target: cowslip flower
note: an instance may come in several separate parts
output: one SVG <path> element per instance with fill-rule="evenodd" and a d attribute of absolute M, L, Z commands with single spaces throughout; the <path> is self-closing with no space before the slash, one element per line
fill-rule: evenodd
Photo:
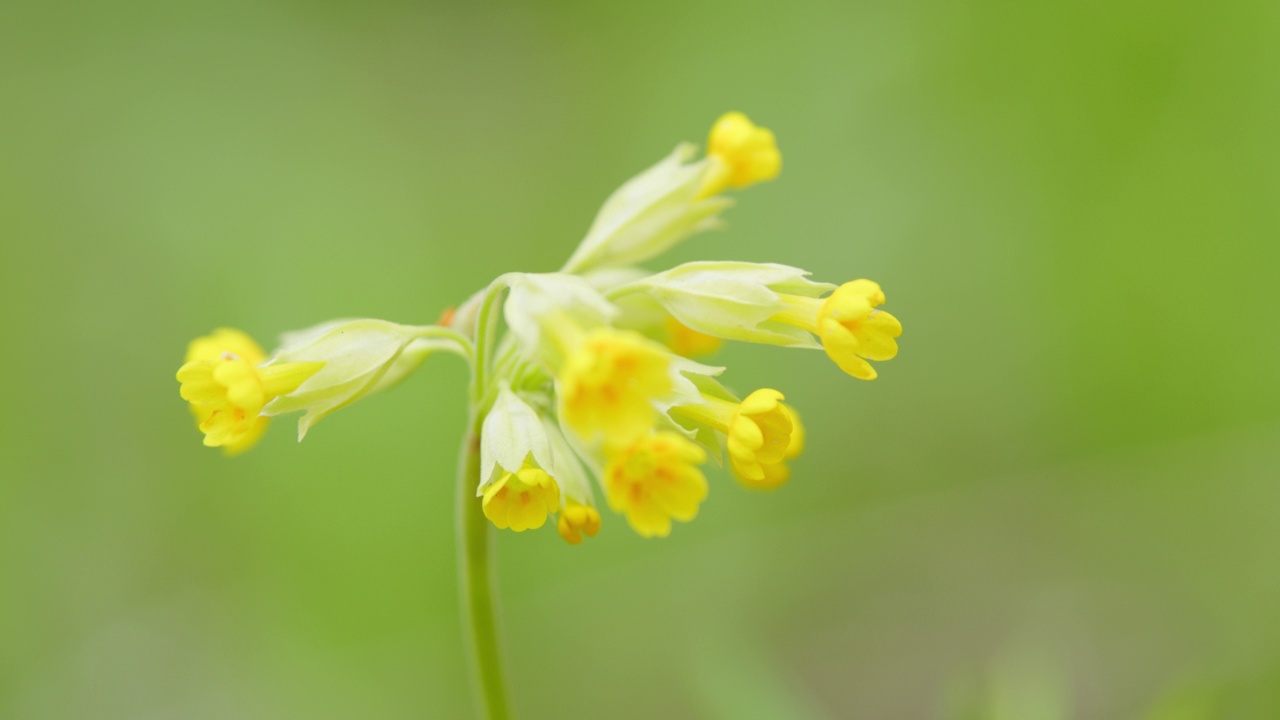
<path fill-rule="evenodd" d="M 517 532 L 539 528 L 563 507 L 578 506 L 594 510 L 589 481 L 559 428 L 547 414 L 536 409 L 511 390 L 509 383 L 500 381 L 498 395 L 483 422 L 481 432 L 479 483 L 475 492 L 481 497 L 484 514 L 500 529 L 511 529 Z"/>
<path fill-rule="evenodd" d="M 796 413 L 782 403 L 784 395 L 775 389 L 763 388 L 753 392 L 740 402 L 724 398 L 727 393 L 703 395 L 704 403 L 673 408 L 674 414 L 723 434 L 734 475 L 743 485 L 758 489 L 774 489 L 791 477 L 786 461 L 797 456 L 803 446 L 803 435 Z"/>
<path fill-rule="evenodd" d="M 847 374 L 867 381 L 878 375 L 868 360 L 883 361 L 895 358 L 902 325 L 894 316 L 878 307 L 886 301 L 879 284 L 862 278 L 839 286 L 807 280 L 808 272 L 784 265 L 735 262 L 691 262 L 652 276 L 627 283 L 613 291 L 617 297 L 644 292 L 671 313 L 673 317 L 697 331 L 716 337 L 794 347 L 821 348 Z"/>
<path fill-rule="evenodd" d="M 482 505 L 485 516 L 499 529 L 510 529 L 517 532 L 542 527 L 548 516 L 559 509 L 560 489 L 554 480 L 545 470 L 535 467 L 525 467 L 513 473 L 506 473 L 484 491 Z"/>
<path fill-rule="evenodd" d="M 258 442 L 267 426 L 269 418 L 262 414 L 266 405 L 278 397 L 293 391 L 323 367 L 324 361 L 281 363 L 261 367 L 266 358 L 258 344 L 241 331 L 221 327 L 210 335 L 196 339 L 189 345 L 186 362 L 177 372 L 181 397 L 188 401 L 199 428 L 204 434 L 204 445 L 211 447 L 222 447 L 229 454 L 239 454 Z"/>
<path fill-rule="evenodd" d="M 893 359 L 903 327 L 880 307 L 886 301 L 878 283 L 863 279 L 834 283 L 815 281 L 802 269 L 773 263 L 690 262 L 657 273 L 640 266 L 696 233 L 723 227 L 720 215 L 734 203 L 725 193 L 777 178 L 782 162 L 773 133 L 735 111 L 718 118 L 710 132 L 705 156 L 687 143 L 610 194 L 577 248 L 557 273 L 507 272 L 441 315 L 437 325 L 405 325 L 378 319 L 336 320 L 286 334 L 270 356 L 242 332 L 223 329 L 192 342 L 176 378 L 207 445 L 241 453 L 259 441 L 271 417 L 298 412 L 298 441 L 319 421 L 356 401 L 390 389 L 441 351 L 462 357 L 470 369 L 468 430 L 459 474 L 458 521 L 461 586 L 477 680 L 486 709 L 496 717 L 505 713 L 488 547 L 493 528 L 521 533 L 551 525 L 566 543 L 576 546 L 608 529 L 610 510 L 641 537 L 668 537 L 678 523 L 693 522 L 714 488 L 704 469 L 708 460 L 723 463 L 746 488 L 772 491 L 788 482 L 806 439 L 799 415 L 778 390 L 763 387 L 740 399 L 721 382 L 727 369 L 696 362 L 729 341 L 824 350 L 845 373 L 868 381 L 878 374 L 870 363 Z"/>
<path fill-rule="evenodd" d="M 670 351 L 632 331 L 599 328 L 589 333 L 566 360 L 557 379 L 563 422 L 586 437 L 598 432 L 615 443 L 624 443 L 645 433 L 655 422 L 652 400 L 670 394 L 672 387 L 670 372 Z"/>
<path fill-rule="evenodd" d="M 641 438 L 631 445 L 620 449 L 612 455 L 603 475 L 609 505 L 616 512 L 623 513 L 631 527 L 643 537 L 665 537 L 670 534 L 672 520 L 689 521 L 696 517 L 699 506 L 708 494 L 708 481 L 698 467 L 706 460 L 706 452 L 695 443 L 675 432 L 663 431 Z"/>

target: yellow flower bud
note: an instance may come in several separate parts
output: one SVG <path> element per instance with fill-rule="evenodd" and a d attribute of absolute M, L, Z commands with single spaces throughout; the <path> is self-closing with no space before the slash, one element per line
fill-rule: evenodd
<path fill-rule="evenodd" d="M 856 280 L 843 285 L 822 302 L 816 317 L 818 333 L 827 354 L 840 368 L 853 377 L 870 380 L 877 376 L 877 372 L 867 360 L 884 361 L 896 356 L 898 348 L 895 339 L 902 334 L 902 325 L 894 316 L 876 308 L 886 300 L 879 285 L 869 280 Z"/>
<path fill-rule="evenodd" d="M 896 338 L 902 334 L 902 326 L 896 317 L 878 308 L 886 299 L 878 283 L 861 279 L 846 283 L 835 290 L 829 297 L 822 299 L 783 294 L 779 296 L 785 308 L 772 316 L 771 322 L 800 329 L 818 336 L 827 355 L 847 374 L 860 379 L 871 380 L 877 378 L 877 372 L 867 360 L 882 361 L 892 359 L 897 353 Z"/>
<path fill-rule="evenodd" d="M 569 500 L 561 511 L 557 528 L 560 535 L 567 542 L 573 545 L 581 544 L 584 535 L 592 538 L 598 533 L 601 523 L 600 515 L 595 508 Z"/>
<path fill-rule="evenodd" d="M 717 194 L 729 187 L 743 188 L 758 182 L 770 180 L 779 175 L 782 159 L 773 134 L 770 130 L 755 125 L 747 116 L 740 112 L 728 112 L 716 121 L 709 135 L 707 153 L 714 162 L 706 177 L 700 195 L 705 197 Z"/>

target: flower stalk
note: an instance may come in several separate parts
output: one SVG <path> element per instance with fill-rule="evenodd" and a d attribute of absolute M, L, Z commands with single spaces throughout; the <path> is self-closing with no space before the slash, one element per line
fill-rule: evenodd
<path fill-rule="evenodd" d="M 505 720 L 510 717 L 505 670 L 503 665 L 495 564 L 492 540 L 493 530 L 475 497 L 475 489 L 480 479 L 480 429 L 482 417 L 471 422 L 463 442 L 459 459 L 455 528 L 456 526 L 460 598 L 463 617 L 464 639 L 473 692 L 480 711 L 479 716 L 488 720 Z"/>

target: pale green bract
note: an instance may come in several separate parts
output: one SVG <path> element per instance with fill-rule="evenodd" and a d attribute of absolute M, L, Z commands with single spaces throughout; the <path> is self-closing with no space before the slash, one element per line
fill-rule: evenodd
<path fill-rule="evenodd" d="M 575 450 L 572 442 L 558 422 L 544 414 L 540 414 L 540 419 L 543 424 L 552 458 L 552 465 L 559 474 L 555 476 L 559 482 L 563 498 L 569 498 L 583 505 L 595 506 L 590 476 L 580 458 L 585 457 L 584 451 Z M 594 467 L 591 472 L 599 472 Z"/>
<path fill-rule="evenodd" d="M 510 291 L 504 307 L 504 317 L 511 332 L 516 338 L 523 353 L 537 362 L 551 372 L 562 363 L 565 346 L 572 343 L 575 338 L 564 337 L 563 333 L 581 331 L 610 324 L 619 313 L 618 309 L 582 277 L 564 273 L 514 273 L 504 276 Z"/>
<path fill-rule="evenodd" d="M 505 473 L 514 473 L 529 464 L 541 468 L 556 480 L 563 496 L 581 504 L 590 505 L 594 503 L 590 480 L 578 458 L 581 450 L 575 451 L 557 423 L 544 412 L 540 412 L 514 392 L 506 381 L 500 381 L 499 393 L 482 425 L 481 438 L 480 483 L 475 494 L 482 497 L 486 489 Z"/>
<path fill-rule="evenodd" d="M 476 491 L 477 497 L 503 473 L 516 473 L 531 458 L 536 465 L 556 478 L 555 465 L 545 427 L 537 412 L 513 392 L 506 381 L 501 381 L 497 397 L 482 425 L 481 444 L 480 484 Z"/>
<path fill-rule="evenodd" d="M 708 159 L 687 163 L 696 153 L 696 146 L 681 143 L 667 158 L 625 183 L 606 200 L 584 239 L 564 267 L 563 272 L 580 273 L 602 267 L 635 264 L 657 256 L 694 233 L 719 227 L 718 213 L 732 205 L 732 199 L 719 195 L 700 197 L 705 177 L 710 166 Z"/>

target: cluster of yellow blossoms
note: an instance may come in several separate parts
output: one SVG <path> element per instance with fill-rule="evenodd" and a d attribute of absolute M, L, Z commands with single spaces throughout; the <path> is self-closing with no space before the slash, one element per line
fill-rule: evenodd
<path fill-rule="evenodd" d="M 299 439 L 316 421 L 351 402 L 395 384 L 435 351 L 451 351 L 469 360 L 472 370 L 471 405 L 480 428 L 480 478 L 476 491 L 485 516 L 498 528 L 520 531 L 539 528 L 554 516 L 561 537 L 576 545 L 602 526 L 591 479 L 596 478 L 608 505 L 644 537 L 668 536 L 673 521 L 693 520 L 709 489 L 701 465 L 726 451 L 732 472 L 746 488 L 773 489 L 789 480 L 789 463 L 803 450 L 804 432 L 798 415 L 779 391 L 765 387 L 739 399 L 716 379 L 724 371 L 690 359 L 714 352 L 725 339 L 822 350 L 849 376 L 869 380 L 877 376 L 871 362 L 894 358 L 902 325 L 880 307 L 886 299 L 877 283 L 857 279 L 839 286 L 811 281 L 805 271 L 784 265 L 737 262 L 690 262 L 656 274 L 638 267 L 694 233 L 719 226 L 718 214 L 733 202 L 722 193 L 776 177 L 782 162 L 772 134 L 740 113 L 728 113 L 712 127 L 706 156 L 695 160 L 695 147 L 683 144 L 665 159 L 626 183 L 607 200 L 582 243 L 559 273 L 507 273 L 465 302 L 439 326 L 408 326 L 377 320 L 336 321 L 286 336 L 270 358 L 245 334 L 224 328 L 193 342 L 177 378 L 208 445 L 236 454 L 255 444 L 272 416 L 300 410 Z"/>

